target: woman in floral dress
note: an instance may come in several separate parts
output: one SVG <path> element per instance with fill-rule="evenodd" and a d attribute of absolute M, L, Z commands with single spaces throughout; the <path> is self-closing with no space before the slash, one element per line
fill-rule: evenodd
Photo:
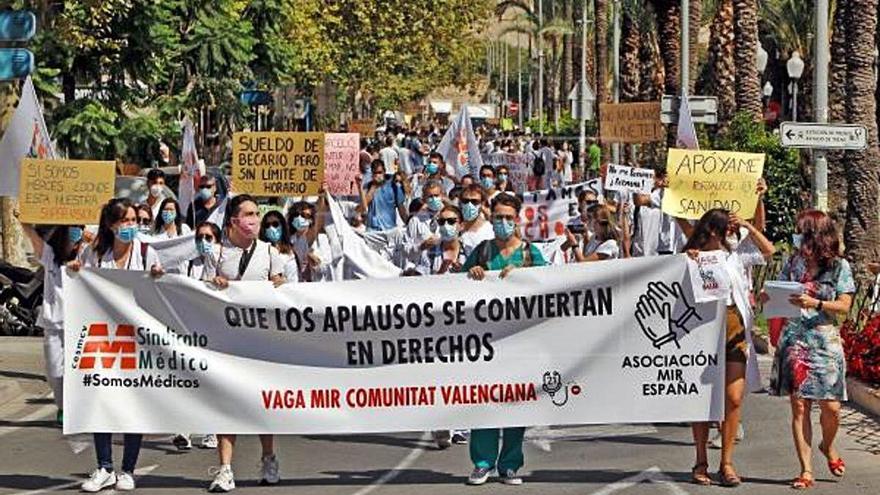
<path fill-rule="evenodd" d="M 810 414 L 813 401 L 819 404 L 822 439 L 818 446 L 827 459 L 829 469 L 834 476 L 841 477 L 845 471 L 845 464 L 834 447 L 833 442 L 839 427 L 840 402 L 847 400 L 845 381 L 845 361 L 839 329 L 835 324 L 835 317 L 848 314 L 855 289 L 851 268 L 847 260 L 840 257 L 839 237 L 834 223 L 824 212 L 809 210 L 799 214 L 793 242 L 796 251 L 786 263 L 780 275 L 779 280 L 801 282 L 805 288 L 802 294 L 791 297 L 790 302 L 801 309 L 801 316 L 789 320 L 782 333 L 777 354 L 778 379 L 776 385 L 776 393 L 790 396 L 792 415 L 792 433 L 801 468 L 801 474 L 791 482 L 794 489 L 806 489 L 814 485 L 811 461 L 812 430 Z"/>

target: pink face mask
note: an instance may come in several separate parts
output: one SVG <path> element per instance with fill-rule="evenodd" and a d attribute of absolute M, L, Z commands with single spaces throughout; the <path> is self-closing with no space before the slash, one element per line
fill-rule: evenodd
<path fill-rule="evenodd" d="M 233 219 L 233 223 L 237 224 L 238 228 L 247 239 L 255 239 L 258 237 L 260 220 L 257 216 L 249 216 L 251 217 L 235 218 Z"/>

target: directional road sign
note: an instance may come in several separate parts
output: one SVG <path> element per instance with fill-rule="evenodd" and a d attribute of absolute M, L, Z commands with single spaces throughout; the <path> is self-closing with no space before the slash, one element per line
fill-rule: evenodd
<path fill-rule="evenodd" d="M 0 48 L 0 81 L 6 81 L 19 79 L 23 79 L 33 72 L 34 68 L 34 56 L 29 50 L 21 48 Z"/>
<path fill-rule="evenodd" d="M 2 11 L 0 14 L 0 40 L 22 42 L 30 40 L 35 35 L 36 29 L 36 19 L 34 14 L 29 11 Z"/>
<path fill-rule="evenodd" d="M 717 117 L 718 101 L 716 97 L 698 96 L 688 96 L 688 102 L 694 123 L 713 124 L 717 124 Z M 663 95 L 661 102 L 661 112 L 660 119 L 663 124 L 677 124 L 678 120 L 678 111 L 680 107 L 680 100 L 678 96 Z"/>
<path fill-rule="evenodd" d="M 850 124 L 828 124 L 793 122 L 782 122 L 780 129 L 780 135 L 782 146 L 788 148 L 832 149 L 843 150 L 864 150 L 867 146 L 867 131 L 866 126 Z"/>

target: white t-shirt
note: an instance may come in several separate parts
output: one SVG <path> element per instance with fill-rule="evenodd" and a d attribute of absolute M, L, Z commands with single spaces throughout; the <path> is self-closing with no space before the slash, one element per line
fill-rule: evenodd
<path fill-rule="evenodd" d="M 633 257 L 643 257 L 656 256 L 658 250 L 660 229 L 662 218 L 662 213 L 660 209 L 649 206 L 642 206 L 638 208 L 638 224 L 633 236 Z"/>
<path fill-rule="evenodd" d="M 163 229 L 161 232 L 153 236 L 156 240 L 165 240 L 190 234 L 192 231 L 188 225 L 184 223 L 185 224 L 181 224 L 180 231 L 176 236 L 169 235 L 168 232 Z"/>
<path fill-rule="evenodd" d="M 573 173 L 572 169 L 573 161 L 574 160 L 572 151 L 569 150 L 560 152 L 563 160 L 563 178 L 566 184 L 573 182 Z"/>
<path fill-rule="evenodd" d="M 44 269 L 43 303 L 39 317 L 36 324 L 44 328 L 62 329 L 64 319 L 63 308 L 62 271 L 64 267 L 55 264 L 54 253 L 52 249 L 49 245 L 44 243 L 43 250 L 40 262 Z"/>
<path fill-rule="evenodd" d="M 203 281 L 211 281 L 217 275 L 217 260 L 214 255 L 210 255 L 210 257 L 202 256 L 201 255 L 186 263 L 185 271 L 180 272 L 190 278 Z"/>
<path fill-rule="evenodd" d="M 679 227 L 674 218 L 661 211 L 661 215 L 659 239 L 657 248 L 658 252 L 664 252 L 679 253 L 684 247 L 687 241 L 686 237 Z M 664 192 L 664 189 L 657 189 L 651 193 L 652 207 L 661 209 Z"/>
<path fill-rule="evenodd" d="M 603 259 L 618 259 L 620 255 L 619 247 L 617 241 L 610 239 L 600 243 L 596 237 L 592 237 L 584 247 L 584 255 L 589 256 L 595 253 L 606 257 Z"/>
<path fill-rule="evenodd" d="M 277 250 L 268 243 L 257 239 L 250 249 L 253 249 L 253 253 L 243 272 L 239 274 L 241 261 L 245 250 L 232 244 L 228 239 L 224 239 L 219 253 L 218 274 L 231 281 L 243 280 L 248 281 L 268 281 L 270 278 L 284 273 L 284 261 Z"/>
<path fill-rule="evenodd" d="M 113 257 L 112 247 L 99 259 L 97 253 L 92 245 L 86 246 L 81 253 L 79 259 L 83 266 L 110 269 L 119 269 L 141 271 L 150 270 L 153 265 L 160 265 L 158 257 L 154 249 L 147 244 L 143 244 L 136 239 L 131 242 L 132 249 L 128 259 L 122 268 L 118 267 Z"/>
<path fill-rule="evenodd" d="M 294 253 L 289 254 L 279 253 L 279 255 L 283 261 L 284 265 L 284 270 L 283 270 L 286 282 L 299 282 L 299 264 L 297 257 Z"/>
<path fill-rule="evenodd" d="M 483 241 L 494 239 L 494 233 L 493 228 L 490 222 L 484 221 L 480 227 L 475 231 L 464 231 L 460 233 L 460 241 L 462 245 L 462 250 L 468 257 L 474 249 Z"/>
<path fill-rule="evenodd" d="M 380 150 L 379 155 L 385 166 L 386 174 L 391 174 L 396 173 L 397 169 L 396 160 L 399 160 L 399 155 L 396 149 L 392 147 L 385 147 Z"/>

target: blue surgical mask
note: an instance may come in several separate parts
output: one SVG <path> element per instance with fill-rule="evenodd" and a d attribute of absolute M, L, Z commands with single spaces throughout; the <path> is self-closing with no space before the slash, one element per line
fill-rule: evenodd
<path fill-rule="evenodd" d="M 461 208 L 462 213 L 464 220 L 469 222 L 475 220 L 479 214 L 481 208 L 468 202 L 463 204 Z"/>
<path fill-rule="evenodd" d="M 265 235 L 268 242 L 272 243 L 276 243 L 281 240 L 282 236 L 282 231 L 281 227 L 275 226 L 270 226 L 265 229 Z"/>
<path fill-rule="evenodd" d="M 514 234 L 516 226 L 514 221 L 507 220 L 501 219 L 494 219 L 493 222 L 493 231 L 496 237 L 501 240 L 507 240 Z"/>
<path fill-rule="evenodd" d="M 803 240 L 803 234 L 798 234 L 796 233 L 792 235 L 792 243 L 795 249 L 801 249 L 802 244 Z"/>
<path fill-rule="evenodd" d="M 208 256 L 213 254 L 213 243 L 203 239 L 203 240 L 196 241 L 196 247 L 199 254 L 203 256 Z"/>
<path fill-rule="evenodd" d="M 198 197 L 204 201 L 206 201 L 210 199 L 213 195 L 211 188 L 200 188 L 198 192 Z"/>
<path fill-rule="evenodd" d="M 484 176 L 485 177 L 481 177 L 481 184 L 485 189 L 489 189 L 493 187 L 495 182 L 493 178 Z"/>
<path fill-rule="evenodd" d="M 451 225 L 445 224 L 440 226 L 439 231 L 441 236 L 441 240 L 446 241 L 454 239 L 458 236 L 458 232 L 457 225 Z"/>
<path fill-rule="evenodd" d="M 119 227 L 116 231 L 116 236 L 118 240 L 124 243 L 131 243 L 136 237 L 138 233 L 138 227 L 133 225 L 128 226 L 123 226 Z"/>
<path fill-rule="evenodd" d="M 174 223 L 176 219 L 177 215 L 175 211 L 167 211 L 163 210 L 161 213 L 164 224 L 168 225 Z"/>
<path fill-rule="evenodd" d="M 78 243 L 83 237 L 83 228 L 75 226 L 68 227 L 68 237 L 71 243 Z"/>
<path fill-rule="evenodd" d="M 308 228 L 311 224 L 310 220 L 298 215 L 292 219 L 291 224 L 294 229 L 298 231 Z"/>
<path fill-rule="evenodd" d="M 429 175 L 433 175 L 437 173 L 439 169 L 438 165 L 432 162 L 426 165 L 426 170 Z"/>
<path fill-rule="evenodd" d="M 508 178 L 508 175 L 503 173 L 498 175 L 498 181 L 499 183 L 503 183 L 507 182 Z"/>
<path fill-rule="evenodd" d="M 441 197 L 437 196 L 430 196 L 427 200 L 427 206 L 431 211 L 436 212 L 443 208 L 444 203 Z"/>

